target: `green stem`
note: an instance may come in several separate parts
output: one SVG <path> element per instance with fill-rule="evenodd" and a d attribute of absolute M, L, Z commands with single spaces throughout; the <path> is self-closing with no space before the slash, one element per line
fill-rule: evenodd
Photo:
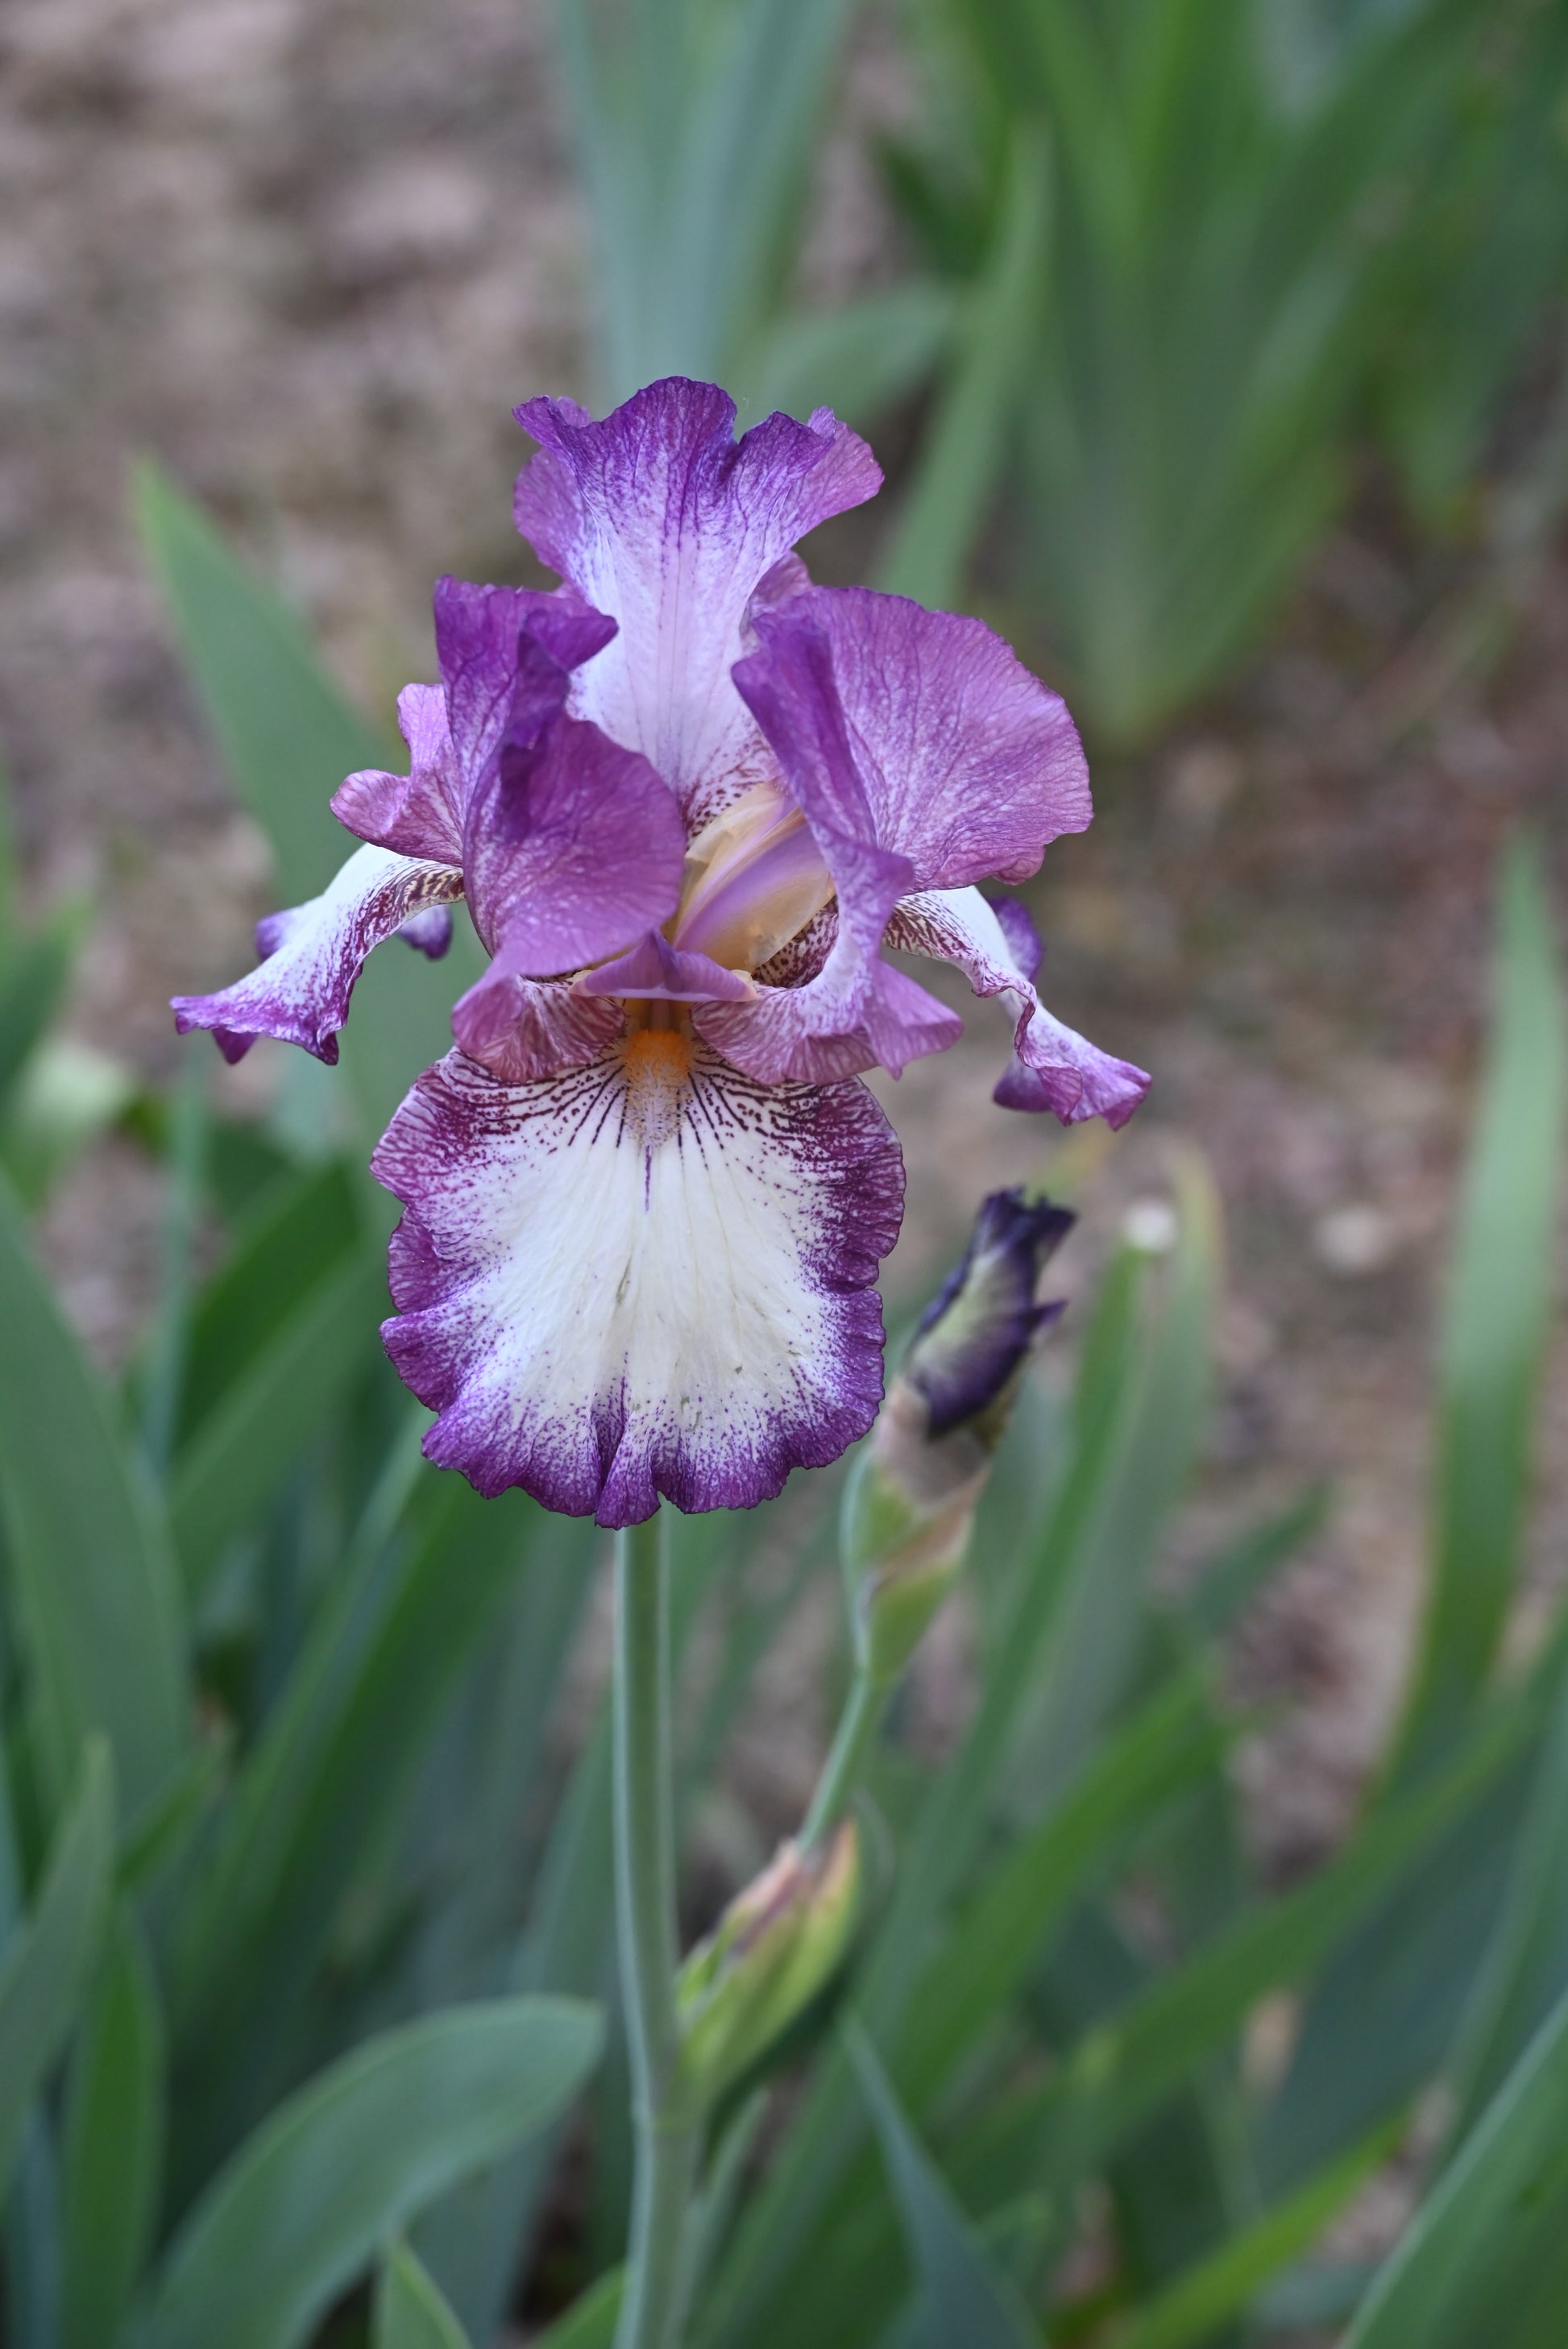
<path fill-rule="evenodd" d="M 818 1782 L 809 1812 L 798 1840 L 802 1851 L 810 1850 L 837 1821 L 852 1798 L 864 1766 L 866 1757 L 881 1726 L 892 1692 L 891 1685 L 860 1667 L 856 1671 L 836 1735 Z"/>
<path fill-rule="evenodd" d="M 617 1536 L 614 1683 L 614 1813 L 617 1913 L 622 1984 L 632 2076 L 636 2159 L 626 2285 L 615 2337 L 615 2349 L 676 2349 L 682 2323 L 684 2223 L 695 2178 L 700 2116 L 686 2075 L 675 1993 L 677 1945 L 669 1708 L 670 1651 L 667 1565 L 657 1518 Z"/>

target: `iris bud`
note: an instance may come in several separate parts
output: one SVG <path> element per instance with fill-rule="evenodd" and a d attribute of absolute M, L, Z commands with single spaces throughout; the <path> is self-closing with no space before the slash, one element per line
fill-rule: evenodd
<path fill-rule="evenodd" d="M 1076 1220 L 1070 1211 L 1043 1200 L 1032 1202 L 1017 1188 L 990 1195 L 982 1205 L 964 1258 L 923 1317 L 847 1488 L 841 1547 L 851 1590 L 857 1666 L 875 1682 L 885 1685 L 898 1678 L 961 1569 L 978 1501 L 1036 1337 L 1061 1311 L 1061 1304 L 1035 1301 L 1039 1271 Z"/>
<path fill-rule="evenodd" d="M 798 2018 L 832 1974 L 845 1951 L 853 1923 L 861 1868 L 858 1829 L 851 1818 L 809 1852 L 792 1841 L 784 1843 L 766 1869 L 733 1899 L 711 1934 L 690 1952 L 677 1976 L 677 2000 L 687 2069 L 700 2094 L 709 2101 L 723 2092 Z"/>

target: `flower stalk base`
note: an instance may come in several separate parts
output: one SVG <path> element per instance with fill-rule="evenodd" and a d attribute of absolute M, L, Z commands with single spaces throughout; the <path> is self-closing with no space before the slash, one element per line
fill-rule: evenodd
<path fill-rule="evenodd" d="M 676 2349 L 683 2322 L 686 2279 L 683 2249 L 697 2159 L 700 2116 L 686 2074 L 675 1995 L 677 1944 L 670 1723 L 670 1645 L 667 1558 L 657 1517 L 617 1535 L 614 1712 L 615 1873 L 620 1968 L 633 2086 L 636 2168 L 625 2285 L 614 2349 Z"/>

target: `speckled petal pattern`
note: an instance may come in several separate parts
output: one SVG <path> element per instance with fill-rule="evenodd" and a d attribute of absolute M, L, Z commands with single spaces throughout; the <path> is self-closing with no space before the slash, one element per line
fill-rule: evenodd
<path fill-rule="evenodd" d="M 861 588 L 808 587 L 752 612 L 758 648 L 737 665 L 736 682 L 778 755 L 789 787 L 814 831 L 868 840 L 907 861 L 913 889 L 953 888 L 992 876 L 1018 881 L 1037 870 L 1048 842 L 1087 827 L 1091 816 L 1087 762 L 1065 703 L 1024 667 L 1004 641 L 977 619 L 927 611 L 905 598 Z"/>
<path fill-rule="evenodd" d="M 975 888 L 915 894 L 899 905 L 887 934 L 890 947 L 954 962 L 963 970 L 978 997 L 999 997 L 1015 1020 L 1015 1059 L 994 1092 L 999 1105 L 1027 1111 L 1050 1111 L 1066 1123 L 1102 1115 L 1114 1129 L 1127 1123 L 1147 1092 L 1150 1078 L 1136 1066 L 1106 1054 L 1047 1011 L 1015 953 L 1014 939 L 1026 951 L 1034 929 L 1021 905 L 1009 910 L 1006 930 L 996 910 Z M 1031 963 L 1037 968 L 1039 943 L 1035 939 Z"/>
<path fill-rule="evenodd" d="M 624 744 L 642 750 L 676 794 L 694 830 L 774 768 L 772 761 L 730 678 L 730 667 L 748 647 L 748 605 L 760 582 L 814 525 L 875 495 L 882 476 L 867 445 L 824 409 L 803 423 L 776 413 L 735 440 L 735 403 L 718 388 L 673 378 L 650 386 L 597 423 L 572 401 L 534 398 L 516 412 L 542 449 L 517 481 L 516 524 L 543 562 L 620 625 L 614 642 L 575 678 L 572 708 Z"/>
<path fill-rule="evenodd" d="M 448 905 L 462 895 L 461 874 L 448 867 L 366 844 L 351 855 L 325 893 L 300 906 L 268 916 L 257 926 L 257 949 L 265 958 L 246 977 L 218 994 L 173 999 L 178 1030 L 209 1029 L 228 1060 L 237 1061 L 259 1035 L 295 1043 L 329 1064 L 338 1061 L 337 1033 L 346 1022 L 355 983 L 369 952 L 431 908 Z M 427 937 L 413 940 L 431 951 Z"/>
<path fill-rule="evenodd" d="M 882 1319 L 873 1280 L 901 1220 L 903 1174 L 896 1138 L 862 1085 L 761 1087 L 674 1032 L 640 1030 L 589 1066 L 531 1087 L 504 1087 L 457 1053 L 420 1078 L 377 1150 L 374 1171 L 407 1208 L 392 1246 L 391 1281 L 399 1317 L 385 1325 L 387 1348 L 405 1381 L 439 1415 L 425 1442 L 428 1457 L 460 1470 L 486 1495 L 519 1484 L 550 1506 L 615 1527 L 646 1518 L 663 1495 L 685 1510 L 750 1506 L 777 1493 L 791 1467 L 827 1464 L 869 1427 L 882 1393 Z"/>

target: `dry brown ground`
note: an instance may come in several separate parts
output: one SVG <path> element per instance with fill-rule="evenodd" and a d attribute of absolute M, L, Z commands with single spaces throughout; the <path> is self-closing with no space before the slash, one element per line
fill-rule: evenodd
<path fill-rule="evenodd" d="M 542 0 L 11 0 L 0 23 L 0 727 L 28 869 L 40 894 L 88 885 L 99 910 L 71 1018 L 150 1075 L 174 1066 L 166 995 L 236 971 L 265 893 L 264 861 L 197 729 L 124 520 L 127 458 L 150 449 L 217 508 L 310 609 L 344 678 L 376 701 L 429 666 L 425 596 L 438 570 L 504 576 L 519 561 L 508 518 L 515 398 L 581 383 L 586 252 L 551 81 Z M 1247 1765 L 1269 1867 L 1284 1874 L 1319 1852 L 1342 1824 L 1388 1719 L 1418 1588 L 1435 1280 L 1483 1001 L 1490 864 L 1511 820 L 1527 811 L 1562 847 L 1568 567 L 1543 564 L 1501 671 L 1446 686 L 1415 726 L 1390 725 L 1387 675 L 1445 577 L 1371 526 L 1328 545 L 1277 649 L 1178 740 L 1101 774 L 1095 832 L 1054 852 L 1038 889 L 1056 1008 L 1157 1073 L 1150 1106 L 1095 1175 L 1073 1287 L 1128 1205 L 1161 1188 L 1170 1135 L 1200 1141 L 1225 1196 L 1232 1253 L 1222 1408 L 1201 1514 L 1214 1525 L 1316 1473 L 1338 1487 L 1334 1522 L 1245 1639 L 1247 1684 L 1302 1699 Z M 907 1297 L 929 1278 L 985 1185 L 1037 1172 L 1046 1137 L 988 1103 L 999 1032 L 982 1012 L 960 1051 L 886 1090 L 910 1148 L 913 1213 L 891 1285 Z M 49 1237 L 71 1307 L 96 1343 L 113 1353 L 145 1295 L 157 1183 L 127 1145 L 107 1145 L 70 1180 Z M 818 274 L 851 273 L 877 240 L 875 203 L 842 147 L 826 173 Z M 817 1732 L 798 1659 L 777 1692 L 771 1752 L 786 1801 Z M 1567 1507 L 1568 1381 L 1555 1379 L 1538 1566 L 1555 1573 Z"/>

